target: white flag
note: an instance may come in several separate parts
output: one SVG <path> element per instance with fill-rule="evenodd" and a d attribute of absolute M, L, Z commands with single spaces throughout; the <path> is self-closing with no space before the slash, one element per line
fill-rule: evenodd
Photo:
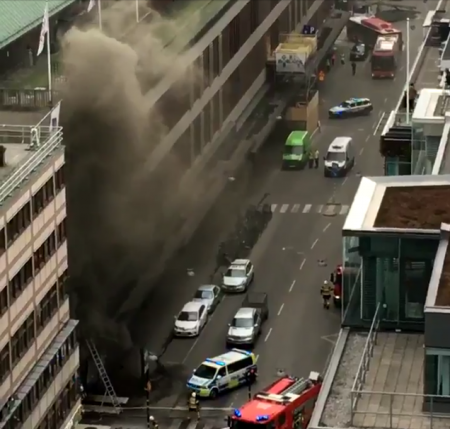
<path fill-rule="evenodd" d="M 90 0 L 88 5 L 87 12 L 89 12 L 95 7 L 96 1 L 97 0 Z"/>
<path fill-rule="evenodd" d="M 49 31 L 49 24 L 48 7 L 48 3 L 46 2 L 44 13 L 44 15 L 42 25 L 39 42 L 39 48 L 38 46 L 37 56 L 39 56 L 43 51 L 45 44 L 45 38 L 47 34 Z"/>
<path fill-rule="evenodd" d="M 56 130 L 59 126 L 59 121 L 61 105 L 61 100 L 53 109 L 50 114 L 50 133 L 51 133 Z"/>

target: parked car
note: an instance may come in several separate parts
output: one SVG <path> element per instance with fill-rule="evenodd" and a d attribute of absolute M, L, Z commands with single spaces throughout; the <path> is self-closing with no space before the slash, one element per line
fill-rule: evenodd
<path fill-rule="evenodd" d="M 231 264 L 223 276 L 222 285 L 222 289 L 227 292 L 232 293 L 246 292 L 249 286 L 254 278 L 254 267 L 250 260 L 246 259 L 235 259 Z"/>
<path fill-rule="evenodd" d="M 193 302 L 200 302 L 205 304 L 207 308 L 209 314 L 213 313 L 217 307 L 221 300 L 222 296 L 222 292 L 220 287 L 216 285 L 201 285 L 197 290 L 193 298 Z"/>
<path fill-rule="evenodd" d="M 206 305 L 201 302 L 187 302 L 177 316 L 175 316 L 174 331 L 175 337 L 194 337 L 198 336 L 205 325 L 206 325 L 208 317 L 208 313 Z"/>
<path fill-rule="evenodd" d="M 240 346 L 249 346 L 253 347 L 255 343 L 262 331 L 262 325 L 267 320 L 269 315 L 267 294 L 263 293 L 250 293 L 244 300 L 241 307 L 236 313 L 232 321 L 229 325 L 226 341 L 227 347 Z"/>

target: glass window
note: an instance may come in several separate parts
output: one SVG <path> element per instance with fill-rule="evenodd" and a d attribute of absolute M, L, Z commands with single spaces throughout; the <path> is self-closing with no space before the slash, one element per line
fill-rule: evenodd
<path fill-rule="evenodd" d="M 211 379 L 215 377 L 217 370 L 216 368 L 206 365 L 202 364 L 194 371 L 194 375 L 200 378 Z"/>
<path fill-rule="evenodd" d="M 425 394 L 434 395 L 450 396 L 450 350 L 431 349 L 426 350 L 425 363 Z"/>
<path fill-rule="evenodd" d="M 288 155 L 292 154 L 295 155 L 303 155 L 304 151 L 304 150 L 303 146 L 285 146 L 284 149 L 284 153 Z"/>
<path fill-rule="evenodd" d="M 249 328 L 253 326 L 253 318 L 247 317 L 240 317 L 238 318 L 234 318 L 232 324 L 233 327 L 242 328 Z"/>
<path fill-rule="evenodd" d="M 326 161 L 333 162 L 344 162 L 346 159 L 346 154 L 343 152 L 328 152 L 326 157 Z"/>
<path fill-rule="evenodd" d="M 195 294 L 195 298 L 202 299 L 210 299 L 214 298 L 214 294 L 213 291 L 209 290 L 197 290 Z"/>
<path fill-rule="evenodd" d="M 179 315 L 178 320 L 181 321 L 197 321 L 198 317 L 198 313 L 196 312 L 182 311 Z"/>
<path fill-rule="evenodd" d="M 228 269 L 225 275 L 227 277 L 231 277 L 242 278 L 246 276 L 245 266 L 241 268 L 232 268 Z"/>

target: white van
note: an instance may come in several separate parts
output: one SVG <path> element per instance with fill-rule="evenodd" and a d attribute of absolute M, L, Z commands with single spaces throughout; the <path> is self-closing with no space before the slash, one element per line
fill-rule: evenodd
<path fill-rule="evenodd" d="M 336 137 L 330 145 L 326 155 L 324 158 L 324 173 L 325 177 L 340 177 L 345 176 L 350 169 L 354 166 L 355 160 L 355 155 L 352 138 L 350 137 Z"/>

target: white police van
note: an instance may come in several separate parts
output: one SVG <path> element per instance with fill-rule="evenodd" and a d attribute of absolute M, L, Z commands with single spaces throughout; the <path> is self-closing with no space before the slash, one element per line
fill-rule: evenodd
<path fill-rule="evenodd" d="M 258 358 L 253 352 L 237 349 L 232 350 L 216 357 L 206 359 L 193 373 L 187 383 L 187 388 L 192 391 L 197 393 L 198 396 L 203 397 L 215 398 L 221 393 L 245 384 L 247 380 L 246 375 L 249 371 L 253 371 L 257 376 L 257 362 Z"/>
<path fill-rule="evenodd" d="M 324 173 L 325 177 L 341 177 L 346 175 L 355 164 L 355 155 L 352 138 L 350 137 L 336 137 L 329 147 L 326 155 L 324 158 Z"/>

